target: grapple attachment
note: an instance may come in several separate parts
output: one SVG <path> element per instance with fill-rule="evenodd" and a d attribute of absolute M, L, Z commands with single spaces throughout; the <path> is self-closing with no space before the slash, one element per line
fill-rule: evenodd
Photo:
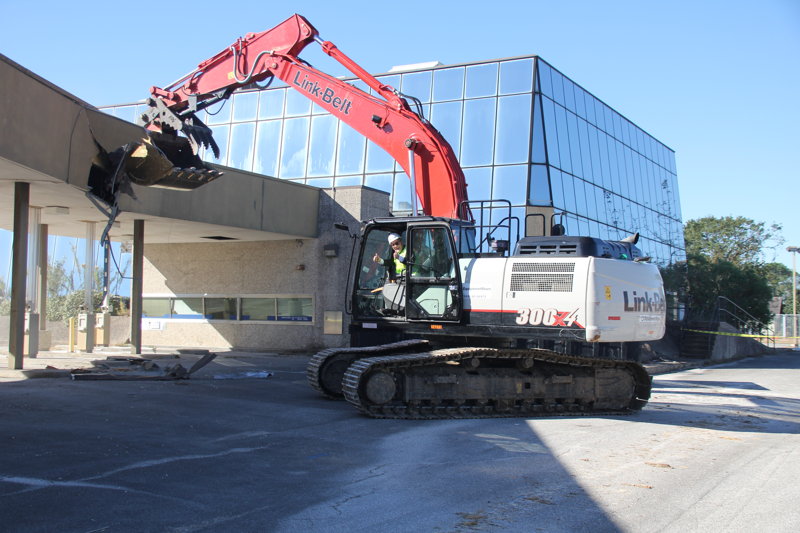
<path fill-rule="evenodd" d="M 221 176 L 222 172 L 210 168 L 195 154 L 188 139 L 174 135 L 148 132 L 149 137 L 129 148 L 122 163 L 124 171 L 128 174 L 131 182 L 138 185 L 179 190 L 192 190 L 208 183 Z"/>

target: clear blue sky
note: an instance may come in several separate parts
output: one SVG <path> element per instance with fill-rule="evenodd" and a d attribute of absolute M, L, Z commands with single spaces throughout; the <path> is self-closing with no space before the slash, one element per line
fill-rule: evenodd
<path fill-rule="evenodd" d="M 782 225 L 785 242 L 776 256 L 765 257 L 792 266 L 786 245 L 800 246 L 800 217 L 797 213 L 800 169 L 800 0 L 674 0 L 670 1 L 598 0 L 440 1 L 420 3 L 374 2 L 343 0 L 272 2 L 262 0 L 170 2 L 42 1 L 0 0 L 0 52 L 94 106 L 127 103 L 145 98 L 151 85 L 165 86 L 246 33 L 266 30 L 296 12 L 307 17 L 321 33 L 372 73 L 384 72 L 395 65 L 437 60 L 446 64 L 537 54 L 675 151 L 684 221 L 707 216 L 739 216 Z M 303 56 L 332 75 L 345 74 L 317 50 Z M 0 277 L 8 259 L 8 232 L 0 232 Z"/>

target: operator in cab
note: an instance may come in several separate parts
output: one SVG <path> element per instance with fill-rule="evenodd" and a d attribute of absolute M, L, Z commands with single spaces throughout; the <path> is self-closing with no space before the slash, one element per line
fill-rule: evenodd
<path fill-rule="evenodd" d="M 400 236 L 395 233 L 390 233 L 387 238 L 391 248 L 391 252 L 387 257 L 382 258 L 376 253 L 373 258 L 373 262 L 386 266 L 390 281 L 395 281 L 397 277 L 404 277 L 406 270 L 406 248 Z"/>

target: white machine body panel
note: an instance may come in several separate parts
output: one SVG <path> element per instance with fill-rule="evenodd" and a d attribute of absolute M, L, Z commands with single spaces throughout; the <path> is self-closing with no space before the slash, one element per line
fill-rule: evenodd
<path fill-rule="evenodd" d="M 648 263 L 589 257 L 513 257 L 460 259 L 462 281 L 464 285 L 464 308 L 472 325 L 495 325 L 561 329 L 569 329 L 588 342 L 637 342 L 660 339 L 665 333 L 666 308 L 661 278 L 656 266 Z"/>

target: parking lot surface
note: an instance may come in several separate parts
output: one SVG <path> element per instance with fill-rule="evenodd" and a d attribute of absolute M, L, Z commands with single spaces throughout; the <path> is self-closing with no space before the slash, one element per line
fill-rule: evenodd
<path fill-rule="evenodd" d="M 800 353 L 785 352 L 715 367 L 691 369 L 655 377 L 653 399 L 642 412 L 629 416 L 420 421 L 368 419 L 345 403 L 322 399 L 305 383 L 306 355 L 223 354 L 185 381 L 72 381 L 59 369 L 49 369 L 51 378 L 27 379 L 24 373 L 4 373 L 0 382 L 0 515 L 4 532 L 107 532 L 326 531 L 336 532 L 605 531 L 800 531 L 797 478 L 800 474 Z M 155 357 L 160 365 L 177 360 L 189 368 L 198 355 L 167 356 Z"/>

